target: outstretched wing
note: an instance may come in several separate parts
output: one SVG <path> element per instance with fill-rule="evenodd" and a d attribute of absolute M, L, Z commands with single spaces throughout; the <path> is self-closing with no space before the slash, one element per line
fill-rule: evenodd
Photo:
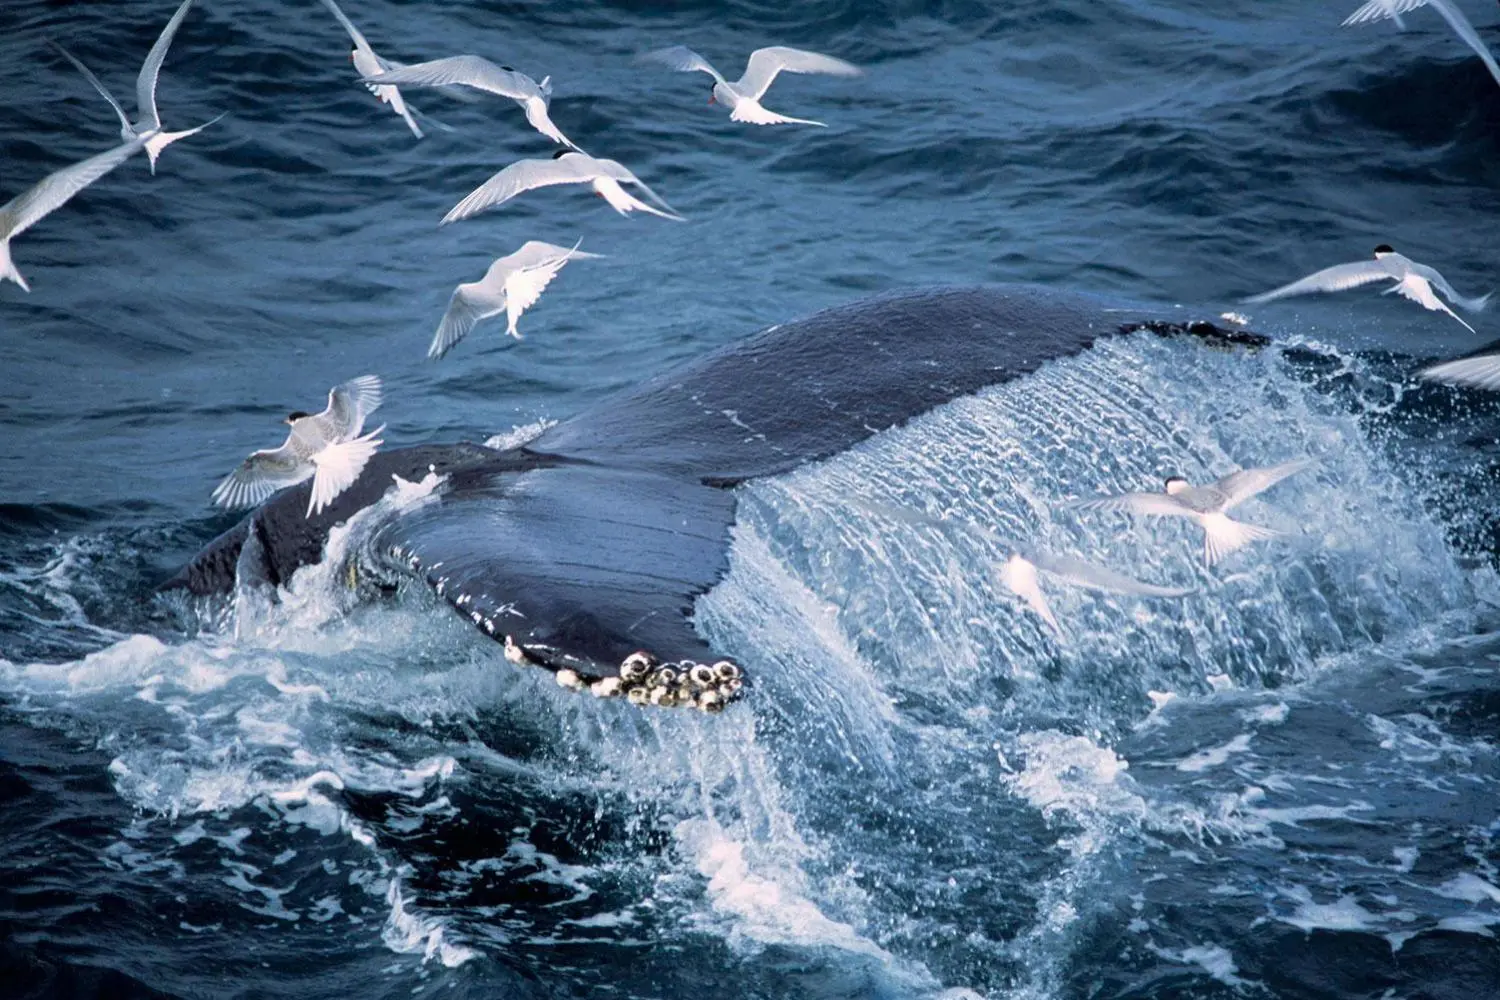
<path fill-rule="evenodd" d="M 503 305 L 482 294 L 484 290 L 474 287 L 482 283 L 459 284 L 452 295 L 450 302 L 429 346 L 428 357 L 435 360 L 441 358 L 469 333 L 480 320 L 493 313 Z"/>
<path fill-rule="evenodd" d="M 426 87 L 467 86 L 519 101 L 545 96 L 535 81 L 525 74 L 503 68 L 478 55 L 459 55 L 390 69 L 381 74 L 365 78 L 365 82 L 384 85 L 389 84 Z"/>
<path fill-rule="evenodd" d="M 1380 19 L 1391 18 L 1399 20 L 1400 16 L 1427 4 L 1429 0 L 1369 0 L 1351 14 L 1342 22 L 1343 26 L 1372 22 Z"/>
<path fill-rule="evenodd" d="M 1457 359 L 1431 366 L 1419 372 L 1420 377 L 1430 380 L 1471 386 L 1492 390 L 1500 389 L 1500 354 L 1491 353 Z"/>
<path fill-rule="evenodd" d="M 1480 312 L 1485 309 L 1493 293 L 1471 298 L 1460 295 L 1446 279 L 1433 267 L 1413 262 L 1411 266 L 1412 271 L 1427 280 L 1455 304 L 1471 312 Z"/>
<path fill-rule="evenodd" d="M 138 138 L 51 174 L 27 191 L 13 199 L 0 210 L 0 239 L 7 239 L 19 234 L 64 204 L 76 194 L 109 172 L 144 146 L 146 138 Z"/>
<path fill-rule="evenodd" d="M 137 78 L 137 112 L 140 117 L 139 127 L 141 131 L 159 129 L 163 126 L 156 106 L 156 90 L 160 70 L 177 31 L 194 0 L 183 0 L 149 52 Z"/>
<path fill-rule="evenodd" d="M 1075 558 L 1034 551 L 1026 554 L 1037 569 L 1071 585 L 1094 590 L 1131 595 L 1166 597 L 1182 597 L 1194 592 L 1193 588 L 1166 587 L 1145 583 L 1120 573 Z"/>
<path fill-rule="evenodd" d="M 1303 458 L 1272 466 L 1242 470 L 1223 477 L 1214 486 L 1226 496 L 1225 510 L 1229 509 L 1267 489 L 1294 474 L 1317 464 L 1317 459 Z"/>
<path fill-rule="evenodd" d="M 320 415 L 330 441 L 336 441 L 359 434 L 366 419 L 382 404 L 382 384 L 380 378 L 374 375 L 364 375 L 336 386 L 330 391 L 327 409 Z"/>
<path fill-rule="evenodd" d="M 127 115 L 117 101 L 92 72 L 78 59 L 60 45 L 54 42 L 48 42 L 54 49 L 71 63 L 106 100 L 118 116 L 123 129 L 130 130 L 132 127 Z"/>
<path fill-rule="evenodd" d="M 1465 16 L 1451 0 L 1426 0 L 1446 20 L 1455 32 L 1480 58 L 1495 80 L 1500 84 L 1500 68 L 1486 46 Z"/>
<path fill-rule="evenodd" d="M 1069 509 L 1082 510 L 1117 510 L 1144 516 L 1191 516 L 1196 512 L 1164 493 L 1128 493 L 1117 496 L 1069 502 L 1063 506 Z"/>
<path fill-rule="evenodd" d="M 526 191 L 552 185 L 588 182 L 596 173 L 595 160 L 578 154 L 569 154 L 559 158 L 542 160 L 534 159 L 522 160 L 505 167 L 455 205 L 441 221 L 446 224 L 464 219 L 501 204 Z"/>
<path fill-rule="evenodd" d="M 610 159 L 594 159 L 593 163 L 600 173 L 623 184 L 627 183 L 639 187 L 644 194 L 660 207 L 681 220 L 681 216 L 650 187 L 617 161 Z"/>
<path fill-rule="evenodd" d="M 315 469 L 314 480 L 306 516 L 311 517 L 319 513 L 358 478 L 370 458 L 383 442 L 377 436 L 385 429 L 383 425 L 369 434 L 346 441 L 331 443 L 310 457 Z"/>
<path fill-rule="evenodd" d="M 1379 260 L 1370 260 L 1332 266 L 1270 291 L 1243 299 L 1246 304 L 1259 304 L 1285 297 L 1313 293 L 1341 291 L 1383 279 L 1394 280 L 1396 276 L 1391 274 Z"/>
<path fill-rule="evenodd" d="M 745 72 L 736 85 L 737 89 L 758 101 L 780 72 L 823 74 L 849 77 L 861 75 L 863 70 L 843 60 L 813 52 L 780 46 L 757 49 L 749 57 Z"/>
<path fill-rule="evenodd" d="M 215 503 L 230 508 L 258 505 L 272 496 L 276 491 L 303 481 L 314 474 L 316 468 L 298 455 L 289 441 L 278 449 L 256 451 L 218 485 L 211 496 Z"/>
<path fill-rule="evenodd" d="M 322 0 L 323 4 L 339 22 L 354 43 L 356 47 L 373 52 L 364 36 L 354 24 L 347 17 L 334 0 Z"/>
<path fill-rule="evenodd" d="M 643 53 L 637 57 L 639 61 L 647 61 L 662 64 L 676 71 L 699 71 L 709 74 L 719 83 L 728 83 L 722 75 L 700 55 L 684 46 L 676 45 Z"/>

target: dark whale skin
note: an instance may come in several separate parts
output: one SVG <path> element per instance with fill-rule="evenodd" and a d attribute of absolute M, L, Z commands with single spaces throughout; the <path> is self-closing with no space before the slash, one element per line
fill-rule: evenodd
<path fill-rule="evenodd" d="M 377 453 L 352 487 L 314 518 L 305 518 L 310 482 L 286 489 L 212 543 L 164 585 L 201 595 L 231 592 L 247 537 L 257 576 L 279 586 L 299 567 L 321 559 L 329 528 L 381 498 L 397 475 L 415 482 L 430 470 L 449 476 L 440 500 L 395 518 L 377 530 L 372 549 L 388 567 L 424 578 L 448 603 L 496 641 L 512 637 L 511 656 L 589 677 L 610 676 L 625 655 L 643 649 L 662 660 L 706 661 L 714 657 L 689 623 L 693 601 L 725 571 L 737 484 L 823 459 L 954 399 L 1029 374 L 1048 362 L 1084 351 L 1102 337 L 1136 334 L 1189 335 L 1226 345 L 1259 345 L 1265 338 L 1198 320 L 1185 312 L 1029 287 L 998 286 L 893 293 L 841 306 L 752 335 L 624 390 L 543 433 L 523 447 L 500 451 L 473 444 L 425 445 Z"/>

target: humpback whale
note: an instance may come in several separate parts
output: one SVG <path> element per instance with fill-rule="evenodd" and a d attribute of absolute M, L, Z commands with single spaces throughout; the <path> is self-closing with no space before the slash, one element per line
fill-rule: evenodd
<path fill-rule="evenodd" d="M 691 627 L 692 604 L 726 572 L 737 485 L 829 457 L 934 408 L 1087 349 L 1100 338 L 1134 334 L 1187 335 L 1220 345 L 1260 345 L 1266 338 L 1174 311 L 1025 286 L 911 290 L 869 298 L 774 327 L 687 362 L 600 402 L 519 447 L 502 450 L 469 443 L 407 447 L 374 454 L 358 479 L 324 511 L 307 518 L 308 482 L 286 489 L 208 545 L 162 587 L 204 595 L 231 593 L 242 576 L 280 586 L 300 567 L 321 561 L 330 529 L 383 498 L 397 476 L 414 482 L 433 472 L 445 478 L 437 501 L 396 513 L 377 527 L 361 557 L 376 574 L 420 579 L 484 634 L 503 644 L 508 660 L 550 669 L 562 686 L 644 703 L 718 710 L 740 693 L 739 667 L 712 651 Z"/>

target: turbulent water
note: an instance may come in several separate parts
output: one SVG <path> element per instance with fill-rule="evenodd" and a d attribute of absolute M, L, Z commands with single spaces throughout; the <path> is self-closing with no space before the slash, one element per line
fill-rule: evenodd
<path fill-rule="evenodd" d="M 56 996 L 1207 997 L 1449 998 L 1500 996 L 1500 538 L 1494 529 L 1500 402 L 1412 381 L 1420 360 L 1478 347 L 1500 328 L 1479 315 L 1476 334 L 1407 302 L 1360 294 L 1262 307 L 1251 319 L 1283 346 L 1247 354 L 1151 339 L 1119 341 L 936 411 L 833 460 L 742 489 L 728 577 L 698 602 L 697 629 L 757 678 L 752 697 L 719 717 L 638 711 L 565 694 L 543 676 L 517 671 L 461 621 L 419 593 L 352 606 L 325 569 L 304 570 L 272 607 L 244 600 L 200 620 L 152 598 L 152 587 L 234 518 L 208 508 L 209 490 L 250 449 L 274 445 L 280 415 L 317 406 L 330 384 L 372 370 L 387 380 L 388 444 L 475 438 L 565 417 L 609 391 L 762 326 L 883 289 L 1014 279 L 1223 311 L 1241 297 L 1390 242 L 1474 295 L 1491 288 L 1500 204 L 1500 88 L 1430 9 L 1392 24 L 1340 30 L 1345 7 L 1327 3 L 407 3 L 349 0 L 346 10 L 382 55 L 407 62 L 470 50 L 554 81 L 553 119 L 583 147 L 633 168 L 691 222 L 619 217 L 581 190 L 537 191 L 478 219 L 438 229 L 441 214 L 506 161 L 552 152 L 511 103 L 408 91 L 430 126 L 422 142 L 353 80 L 345 34 L 314 0 L 200 0 L 168 56 L 158 95 L 169 128 L 226 118 L 164 152 L 157 177 L 134 159 L 12 244 L 33 293 L 0 289 L 0 996 Z M 0 9 L 0 199 L 118 140 L 111 110 L 45 42 L 62 42 L 124 99 L 172 3 L 22 3 Z M 1068 512 L 1056 500 L 1149 486 L 1170 470 L 1198 479 L 1305 454 L 1322 461 L 1242 509 L 1288 537 L 1206 571 L 1188 526 Z M 997 584 L 991 541 L 944 524 L 887 523 L 850 497 L 916 507 L 1196 592 L 1178 603 L 1048 588 L 1067 637 L 1057 640 Z M 571 264 L 523 320 L 521 343 L 483 326 L 440 364 L 423 355 L 452 288 L 528 238 L 573 244 L 609 257 Z M 829 129 L 752 129 L 707 106 L 708 79 L 633 64 L 638 51 L 681 41 L 735 75 L 749 48 L 779 42 L 834 53 L 868 68 L 863 80 L 783 76 L 766 104 Z M 1500 46 L 1500 10 L 1460 0 L 1485 40 Z M 358 550 L 360 523 L 330 545 Z"/>

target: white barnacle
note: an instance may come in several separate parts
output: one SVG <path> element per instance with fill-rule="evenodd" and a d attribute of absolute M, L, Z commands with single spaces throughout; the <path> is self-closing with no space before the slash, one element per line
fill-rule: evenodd
<path fill-rule="evenodd" d="M 482 624 L 487 633 L 493 636 L 495 632 L 495 626 L 492 618 L 484 618 Z"/>
<path fill-rule="evenodd" d="M 476 612 L 471 612 L 470 616 L 474 624 L 479 625 L 483 622 L 483 617 L 479 612 L 475 611 Z"/>
<path fill-rule="evenodd" d="M 689 678 L 696 687 L 705 688 L 714 684 L 716 680 L 716 675 L 713 669 L 708 665 L 699 663 L 693 665 L 689 671 Z"/>
<path fill-rule="evenodd" d="M 626 694 L 627 700 L 633 705 L 645 705 L 648 700 L 648 695 L 646 689 L 642 687 L 633 687 L 628 690 Z"/>
<path fill-rule="evenodd" d="M 514 664 L 521 665 L 527 663 L 527 656 L 524 650 L 516 643 L 511 635 L 506 635 L 504 641 L 504 654 L 506 659 Z"/>
<path fill-rule="evenodd" d="M 622 683 L 620 677 L 605 677 L 593 683 L 590 687 L 591 693 L 600 698 L 616 697 L 621 693 Z"/>
<path fill-rule="evenodd" d="M 715 664 L 713 668 L 718 678 L 723 681 L 738 680 L 741 676 L 741 671 L 739 667 L 733 663 L 728 661 L 720 661 Z"/>
<path fill-rule="evenodd" d="M 560 686 L 572 690 L 581 690 L 584 685 L 578 673 L 570 669 L 565 668 L 558 671 L 555 675 L 555 681 Z"/>

